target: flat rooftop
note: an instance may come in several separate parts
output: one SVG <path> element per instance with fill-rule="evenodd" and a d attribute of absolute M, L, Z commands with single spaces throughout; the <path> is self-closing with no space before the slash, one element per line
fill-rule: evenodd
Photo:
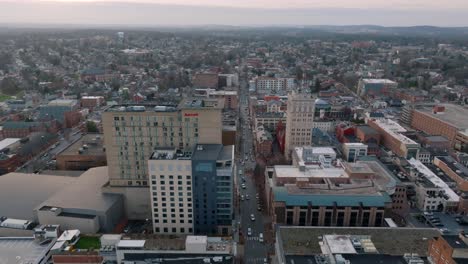
<path fill-rule="evenodd" d="M 349 178 L 342 167 L 323 168 L 318 165 L 312 166 L 314 165 L 307 165 L 303 171 L 298 167 L 293 166 L 289 165 L 277 165 L 273 167 L 277 178 Z"/>
<path fill-rule="evenodd" d="M 363 82 L 367 84 L 396 84 L 396 82 L 386 79 L 362 79 Z"/>
<path fill-rule="evenodd" d="M 278 228 L 278 232 L 279 240 L 281 244 L 285 255 L 316 255 L 322 253 L 319 243 L 324 235 L 339 235 L 362 236 L 368 236 L 371 240 L 380 254 L 385 254 L 397 256 L 406 253 L 416 253 L 420 256 L 427 256 L 428 241 L 434 237 L 439 237 L 440 233 L 437 229 L 427 228 L 397 228 L 375 227 L 285 227 Z"/>
<path fill-rule="evenodd" d="M 185 153 L 174 148 L 156 148 L 150 158 L 152 160 L 190 160 L 192 155 L 190 154 L 192 153 L 185 152 Z"/>
<path fill-rule="evenodd" d="M 103 134 L 86 134 L 80 139 L 71 145 L 58 155 L 76 155 L 101 156 L 105 155 L 105 151 L 103 149 Z"/>
<path fill-rule="evenodd" d="M 0 238 L 0 263 L 10 264 L 19 263 L 38 263 L 47 253 L 51 247 L 54 242 L 52 241 L 48 243 L 41 245 L 39 243 L 35 242 L 33 238 L 19 238 L 13 237 L 9 238 L 8 237 L 4 238 Z"/>
<path fill-rule="evenodd" d="M 457 202 L 459 201 L 459 196 L 443 181 L 433 172 L 426 166 L 420 162 L 420 161 L 413 158 L 407 161 L 429 181 L 436 186 L 444 190 L 445 194 L 448 195 L 450 201 Z"/>
<path fill-rule="evenodd" d="M 468 129 L 468 108 L 456 105 L 450 104 L 439 104 L 437 105 L 445 107 L 445 111 L 440 113 L 434 114 L 433 111 L 433 106 L 421 106 L 415 109 L 425 114 L 438 119 L 442 121 L 446 122 L 456 127 L 460 130 Z"/>
<path fill-rule="evenodd" d="M 388 119 L 382 120 L 376 119 L 378 120 L 372 121 L 374 122 L 393 137 L 405 144 L 418 145 L 420 145 L 418 143 L 413 140 L 402 134 L 400 134 L 408 131 L 396 122 L 392 120 Z"/>
<path fill-rule="evenodd" d="M 223 148 L 223 145 L 219 144 L 197 144 L 193 152 L 192 159 L 193 160 L 218 160 L 218 159 Z"/>
<path fill-rule="evenodd" d="M 368 184 L 361 186 L 354 185 L 353 188 L 333 188 L 327 189 L 313 188 L 300 188 L 294 185 L 280 186 L 276 186 L 272 188 L 274 196 L 274 200 L 278 202 L 285 202 L 286 206 L 307 206 L 310 202 L 315 206 L 352 206 L 382 207 L 391 202 L 390 196 L 386 193 L 380 191 L 377 187 Z"/>
<path fill-rule="evenodd" d="M 0 214 L 7 217 L 32 220 L 36 218 L 33 213 L 34 208 L 53 195 L 68 186 L 72 185 L 78 181 L 78 177 L 55 176 L 51 175 L 18 173 L 10 173 L 0 176 Z"/>
<path fill-rule="evenodd" d="M 38 210 L 45 206 L 49 207 L 68 208 L 79 209 L 86 210 L 90 212 L 97 211 L 106 211 L 116 203 L 120 197 L 119 195 L 107 194 L 102 193 L 101 188 L 103 186 L 108 182 L 108 167 L 97 167 L 89 169 L 79 177 L 73 177 L 77 180 L 72 184 L 70 184 L 62 188 L 51 196 L 37 207 Z"/>
<path fill-rule="evenodd" d="M 449 156 L 439 156 L 441 157 L 436 157 L 443 162 L 454 172 L 458 175 L 466 180 L 468 179 L 468 168 L 466 167 L 462 164 L 456 161 L 456 160 Z"/>
<path fill-rule="evenodd" d="M 22 139 L 19 138 L 6 138 L 0 141 L 0 150 L 3 150 L 5 148 L 9 147 L 9 146 L 18 142 Z"/>

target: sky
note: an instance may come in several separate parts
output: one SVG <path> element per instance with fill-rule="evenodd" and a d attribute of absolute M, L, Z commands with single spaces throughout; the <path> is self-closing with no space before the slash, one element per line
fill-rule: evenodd
<path fill-rule="evenodd" d="M 414 9 L 420 9 L 429 8 L 427 9 L 450 8 L 456 9 L 463 8 L 468 9 L 468 0 L 447 0 L 443 1 L 437 0 L 118 0 L 118 2 L 139 3 L 151 3 L 166 4 L 189 5 L 214 6 L 242 7 L 247 8 L 325 8 L 329 7 L 340 8 L 392 8 L 405 9 L 409 8 Z M 116 0 L 54 0 L 60 2 L 117 2 Z M 45 0 L 34 0 L 37 2 Z"/>
<path fill-rule="evenodd" d="M 98 0 L 0 0 L 0 25 L 26 24 L 31 25 L 70 25 L 121 25 L 132 26 L 205 25 L 209 24 L 244 26 L 292 25 L 352 25 L 369 24 L 387 26 L 410 26 L 423 25 L 446 26 L 468 26 L 468 0 L 315 0 Z"/>

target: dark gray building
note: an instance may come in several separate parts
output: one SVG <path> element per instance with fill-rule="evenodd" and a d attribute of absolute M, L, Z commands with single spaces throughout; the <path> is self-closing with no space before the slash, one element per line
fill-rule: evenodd
<path fill-rule="evenodd" d="M 220 144 L 204 144 L 202 145 L 197 145 L 192 156 L 192 167 L 194 207 L 194 221 L 195 234 L 228 234 L 232 225 L 233 203 L 233 198 L 234 150 L 233 146 L 224 146 Z"/>

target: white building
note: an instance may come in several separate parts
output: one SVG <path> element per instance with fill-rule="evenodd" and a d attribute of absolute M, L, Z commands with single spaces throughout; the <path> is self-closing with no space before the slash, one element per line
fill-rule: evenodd
<path fill-rule="evenodd" d="M 458 207 L 459 197 L 448 185 L 420 161 L 413 158 L 407 161 L 414 167 L 414 172 L 417 176 L 417 184 L 416 189 L 417 205 L 420 210 L 430 211 L 442 209 L 444 212 L 449 211 L 456 211 Z"/>
<path fill-rule="evenodd" d="M 363 156 L 367 156 L 368 147 L 366 144 L 360 143 L 344 143 L 342 146 L 344 157 L 345 155 L 345 160 L 348 162 L 355 162 L 358 158 Z"/>
<path fill-rule="evenodd" d="M 328 132 L 332 132 L 334 131 L 337 124 L 337 122 L 335 121 L 317 120 L 316 119 L 313 123 L 313 128 L 316 128 L 320 130 L 325 133 Z"/>
<path fill-rule="evenodd" d="M 151 209 L 152 215 L 153 232 L 157 234 L 193 234 L 193 208 L 191 184 L 192 178 L 191 160 L 190 156 L 177 153 L 175 149 L 166 148 L 162 148 L 155 151 L 148 162 L 150 177 Z"/>
<path fill-rule="evenodd" d="M 312 145 L 312 130 L 314 121 L 315 98 L 308 94 L 298 94 L 292 91 L 288 96 L 286 123 L 285 155 L 287 159 L 291 159 L 291 154 L 295 147 L 306 146 Z"/>
<path fill-rule="evenodd" d="M 335 150 L 331 147 L 317 147 L 306 146 L 302 147 L 295 147 L 293 155 L 293 166 L 304 166 L 312 164 L 319 164 L 323 167 L 331 167 L 332 163 L 337 157 Z"/>
<path fill-rule="evenodd" d="M 257 93 L 262 94 L 274 94 L 283 92 L 284 93 L 288 92 L 293 90 L 295 86 L 294 78 L 281 78 L 261 76 L 262 77 L 257 77 L 255 81 L 255 85 Z"/>

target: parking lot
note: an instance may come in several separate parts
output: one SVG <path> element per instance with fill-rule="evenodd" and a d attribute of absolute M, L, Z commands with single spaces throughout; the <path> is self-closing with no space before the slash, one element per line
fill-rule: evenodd
<path fill-rule="evenodd" d="M 414 227 L 433 227 L 438 229 L 444 234 L 451 235 L 455 235 L 460 233 L 461 231 L 468 232 L 468 225 L 462 225 L 457 222 L 457 215 L 449 214 L 441 212 L 430 212 L 432 213 L 413 214 L 412 216 L 414 219 L 413 223 L 415 222 L 419 223 Z"/>

